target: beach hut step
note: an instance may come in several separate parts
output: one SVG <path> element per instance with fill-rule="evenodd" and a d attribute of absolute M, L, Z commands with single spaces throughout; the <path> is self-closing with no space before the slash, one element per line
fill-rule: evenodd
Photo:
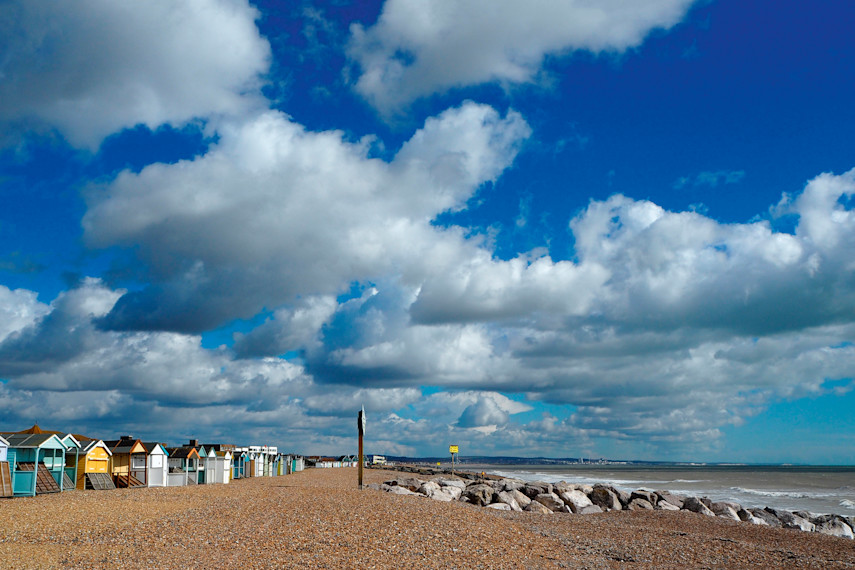
<path fill-rule="evenodd" d="M 61 492 L 59 485 L 45 465 L 40 463 L 38 466 L 36 478 L 36 494 L 52 493 Z M 22 462 L 17 464 L 18 471 L 36 471 L 35 464 L 31 462 Z"/>
<path fill-rule="evenodd" d="M 120 474 L 116 476 L 115 486 L 118 488 L 133 488 L 144 487 L 147 485 L 132 475 L 128 474 Z"/>
<path fill-rule="evenodd" d="M 13 495 L 9 462 L 5 461 L 0 463 L 0 497 L 12 497 Z"/>
<path fill-rule="evenodd" d="M 63 486 L 62 491 L 70 491 L 75 489 L 75 484 L 67 474 L 63 472 Z"/>
<path fill-rule="evenodd" d="M 86 476 L 85 488 L 95 490 L 112 490 L 116 488 L 114 483 L 108 474 L 104 473 L 87 473 Z"/>

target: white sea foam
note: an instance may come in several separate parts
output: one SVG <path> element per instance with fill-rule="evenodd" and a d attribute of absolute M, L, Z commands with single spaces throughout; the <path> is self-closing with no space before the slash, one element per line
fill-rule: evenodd
<path fill-rule="evenodd" d="M 846 499 L 840 501 L 840 506 L 845 507 L 845 508 L 855 510 L 855 501 Z"/>
<path fill-rule="evenodd" d="M 838 493 L 826 492 L 785 491 L 771 491 L 761 490 L 739 487 L 731 487 L 732 491 L 750 495 L 755 495 L 769 497 L 778 497 L 800 499 L 820 499 L 824 498 L 835 497 L 839 495 Z"/>

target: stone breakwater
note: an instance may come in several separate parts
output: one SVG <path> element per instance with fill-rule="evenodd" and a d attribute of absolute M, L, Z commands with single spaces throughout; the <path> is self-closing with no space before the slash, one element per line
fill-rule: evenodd
<path fill-rule="evenodd" d="M 640 489 L 629 493 L 605 484 L 587 485 L 583 484 L 530 482 L 515 479 L 481 478 L 470 473 L 460 473 L 469 480 L 439 476 L 427 480 L 414 477 L 400 477 L 368 486 L 375 489 L 400 495 L 416 495 L 447 502 L 460 501 L 491 509 L 509 511 L 532 512 L 547 515 L 558 513 L 584 515 L 614 511 L 658 510 L 673 511 L 689 511 L 701 516 L 720 517 L 750 524 L 805 531 L 851 539 L 855 538 L 855 518 L 836 515 L 816 515 L 803 511 L 792 512 L 773 508 L 745 508 L 734 502 L 715 502 L 706 497 L 683 496 L 666 491 L 652 491 Z"/>

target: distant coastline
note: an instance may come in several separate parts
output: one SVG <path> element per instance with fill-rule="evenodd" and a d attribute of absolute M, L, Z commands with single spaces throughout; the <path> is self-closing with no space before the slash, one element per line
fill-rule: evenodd
<path fill-rule="evenodd" d="M 656 466 L 695 467 L 755 467 L 834 468 L 855 469 L 855 464 L 835 464 L 736 462 L 664 461 L 633 460 L 605 458 L 588 458 L 566 457 L 561 458 L 545 457 L 492 456 L 455 456 L 455 464 L 470 466 L 489 465 L 564 465 L 571 466 L 612 465 Z M 385 455 L 388 461 L 402 464 L 423 465 L 430 466 L 439 463 L 443 466 L 450 463 L 450 456 L 442 456 L 414 457 Z"/>

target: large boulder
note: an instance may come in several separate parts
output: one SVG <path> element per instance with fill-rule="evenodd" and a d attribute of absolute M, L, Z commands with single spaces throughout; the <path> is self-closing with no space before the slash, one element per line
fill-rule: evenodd
<path fill-rule="evenodd" d="M 654 510 L 654 506 L 650 502 L 643 498 L 638 497 L 631 499 L 629 503 L 626 507 L 626 510 L 634 511 L 635 510 Z"/>
<path fill-rule="evenodd" d="M 493 503 L 485 506 L 488 508 L 492 509 L 508 511 L 512 510 L 511 506 L 505 503 Z"/>
<path fill-rule="evenodd" d="M 768 523 L 764 520 L 756 517 L 748 510 L 744 508 L 740 508 L 736 513 L 738 517 L 742 522 L 746 522 L 757 525 L 768 525 Z"/>
<path fill-rule="evenodd" d="M 480 506 L 485 506 L 490 504 L 493 502 L 494 490 L 491 485 L 480 483 L 476 483 L 467 486 L 463 492 L 461 498 L 473 504 Z"/>
<path fill-rule="evenodd" d="M 536 496 L 534 500 L 542 504 L 553 512 L 570 512 L 570 510 L 558 496 L 553 493 L 545 493 Z"/>
<path fill-rule="evenodd" d="M 592 514 L 601 513 L 604 511 L 598 506 L 593 504 L 581 508 L 576 514 Z"/>
<path fill-rule="evenodd" d="M 587 495 L 576 489 L 574 489 L 567 491 L 561 491 L 557 493 L 562 500 L 570 509 L 573 513 L 577 513 L 584 507 L 593 505 L 593 504 Z"/>
<path fill-rule="evenodd" d="M 550 483 L 538 482 L 527 482 L 521 490 L 525 495 L 532 499 L 535 499 L 537 495 L 547 493 L 553 493 L 553 487 Z"/>
<path fill-rule="evenodd" d="M 505 491 L 520 490 L 525 486 L 525 482 L 521 480 L 517 479 L 503 479 L 500 481 L 502 485 L 502 490 Z"/>
<path fill-rule="evenodd" d="M 434 500 L 445 502 L 449 502 L 458 500 L 459 496 L 459 489 L 457 494 L 453 494 L 450 492 L 448 492 L 444 489 L 454 489 L 446 486 L 443 490 L 437 491 L 432 493 L 429 497 Z"/>
<path fill-rule="evenodd" d="M 399 478 L 394 480 L 386 481 L 386 484 L 390 486 L 397 486 L 405 488 L 413 492 L 417 492 L 424 482 L 416 478 L 409 477 L 407 478 Z"/>
<path fill-rule="evenodd" d="M 801 517 L 789 511 L 781 509 L 775 509 L 767 506 L 764 510 L 777 517 L 783 527 L 789 529 L 796 529 L 804 531 L 811 532 L 815 530 L 815 525 L 808 520 Z"/>
<path fill-rule="evenodd" d="M 411 491 L 407 487 L 396 485 L 385 485 L 384 490 L 392 494 L 401 495 L 407 495 L 418 496 L 422 497 L 424 496 L 416 492 Z"/>
<path fill-rule="evenodd" d="M 506 491 L 498 492 L 494 498 L 496 502 L 505 504 L 509 506 L 511 510 L 516 511 L 522 511 L 522 508 L 519 503 L 516 499 L 510 492 Z"/>
<path fill-rule="evenodd" d="M 688 497 L 683 503 L 683 510 L 686 510 L 708 516 L 716 516 L 706 505 L 702 500 L 696 497 Z"/>
<path fill-rule="evenodd" d="M 814 519 L 815 531 L 819 533 L 850 539 L 855 539 L 855 533 L 844 518 L 837 515 L 823 515 Z"/>
<path fill-rule="evenodd" d="M 617 494 L 612 491 L 609 487 L 602 485 L 595 485 L 593 488 L 589 498 L 593 504 L 598 506 L 605 511 L 616 510 L 622 510 L 622 504 Z"/>
<path fill-rule="evenodd" d="M 630 495 L 630 502 L 633 500 L 638 498 L 643 499 L 652 505 L 654 505 L 658 502 L 659 498 L 654 492 L 643 490 L 635 490 Z"/>
<path fill-rule="evenodd" d="M 625 508 L 629 503 L 629 493 L 621 490 L 611 485 L 605 485 L 601 483 L 597 483 L 591 491 L 593 494 L 598 489 L 608 489 L 617 499 L 620 504 L 620 509 L 611 509 L 614 511 L 618 511 Z M 598 502 L 591 499 L 596 504 Z"/>
<path fill-rule="evenodd" d="M 524 510 L 528 512 L 532 512 L 542 514 L 550 514 L 553 512 L 541 503 L 533 500 L 529 504 Z"/>
<path fill-rule="evenodd" d="M 680 508 L 664 500 L 659 500 L 654 508 L 657 510 L 680 511 Z"/>
<path fill-rule="evenodd" d="M 532 499 L 527 496 L 520 490 L 515 489 L 515 490 L 506 491 L 519 505 L 523 510 L 531 503 Z"/>
<path fill-rule="evenodd" d="M 460 487 L 448 485 L 449 486 L 442 486 L 440 491 L 442 494 L 450 496 L 453 500 L 457 500 L 462 496 L 463 491 Z"/>
<path fill-rule="evenodd" d="M 430 497 L 435 493 L 441 492 L 442 487 L 438 483 L 434 481 L 427 481 L 422 483 L 422 484 L 418 490 L 418 492 L 427 496 Z"/>
<path fill-rule="evenodd" d="M 672 505 L 676 506 L 681 509 L 686 498 L 685 496 L 673 494 L 668 491 L 657 491 L 656 493 L 660 500 L 664 500 Z"/>
<path fill-rule="evenodd" d="M 565 492 L 575 490 L 575 485 L 574 485 L 563 480 L 553 484 L 553 492 L 558 495 L 561 492 Z"/>
<path fill-rule="evenodd" d="M 737 521 L 742 521 L 730 503 L 720 502 L 712 502 L 709 508 L 716 516 Z"/>
<path fill-rule="evenodd" d="M 462 491 L 467 487 L 466 482 L 459 479 L 438 478 L 434 481 L 443 487 L 454 487 L 458 488 Z"/>
<path fill-rule="evenodd" d="M 755 518 L 764 522 L 768 525 L 774 527 L 780 528 L 782 525 L 781 521 L 773 514 L 769 512 L 764 509 L 755 508 L 753 509 L 749 509 L 749 511 Z"/>

